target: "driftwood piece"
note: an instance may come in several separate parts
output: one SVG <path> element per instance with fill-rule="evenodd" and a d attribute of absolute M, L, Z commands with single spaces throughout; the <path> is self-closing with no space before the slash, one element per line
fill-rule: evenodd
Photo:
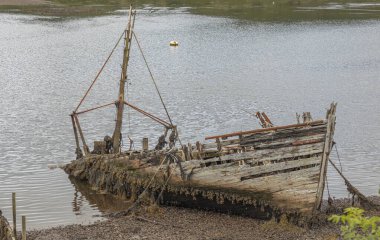
<path fill-rule="evenodd" d="M 260 121 L 260 125 L 264 128 L 274 127 L 272 126 L 274 126 L 267 115 L 266 116 L 265 112 L 256 112 L 256 116 L 259 120 Z"/>
<path fill-rule="evenodd" d="M 89 149 L 87 145 L 85 140 L 84 135 L 81 128 L 77 115 L 74 115 L 74 120 L 75 118 L 76 125 L 80 134 L 81 140 L 82 140 L 83 148 L 85 155 L 88 155 L 89 153 Z"/>
<path fill-rule="evenodd" d="M 310 112 L 304 112 L 303 115 L 303 122 L 306 123 L 314 121 L 313 120 Z"/>

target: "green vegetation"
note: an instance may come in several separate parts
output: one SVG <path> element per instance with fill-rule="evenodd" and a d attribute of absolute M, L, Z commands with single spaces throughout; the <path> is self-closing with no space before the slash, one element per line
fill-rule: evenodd
<path fill-rule="evenodd" d="M 330 0 L 270 0 L 132 0 L 51 0 L 44 4 L 40 5 L 6 6 L 0 6 L 0 11 L 13 11 L 38 15 L 61 16 L 71 16 L 84 17 L 111 14 L 115 14 L 116 10 L 128 8 L 131 2 L 139 9 L 146 8 L 152 15 L 159 8 L 175 9 L 185 7 L 192 13 L 201 15 L 227 17 L 244 20 L 261 21 L 281 22 L 298 21 L 321 20 L 347 20 L 370 19 L 380 19 L 380 9 L 379 0 L 372 1 L 364 0 L 338 0 L 334 1 Z"/>
<path fill-rule="evenodd" d="M 342 224 L 340 230 L 341 230 L 341 234 L 344 240 L 376 240 L 380 239 L 380 217 L 376 216 L 372 217 L 368 217 L 364 216 L 364 210 L 359 208 L 351 207 L 344 210 L 344 215 L 332 215 L 328 220 L 332 222 L 338 224 Z"/>

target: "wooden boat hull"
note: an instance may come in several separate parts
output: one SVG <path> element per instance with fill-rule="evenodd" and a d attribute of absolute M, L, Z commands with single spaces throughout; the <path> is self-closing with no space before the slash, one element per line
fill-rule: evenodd
<path fill-rule="evenodd" d="M 128 152 L 120 154 L 106 154 L 100 155 L 90 154 L 67 165 L 64 171 L 73 176 L 87 181 L 95 187 L 120 196 L 133 199 L 145 190 L 165 204 L 188 207 L 192 207 L 236 213 L 261 218 L 271 218 L 285 214 L 296 219 L 311 217 L 319 207 L 322 200 L 328 159 L 333 143 L 332 139 L 335 126 L 335 114 L 336 104 L 332 104 L 325 120 L 292 125 L 275 127 L 212 137 L 214 142 L 185 147 L 178 149 L 155 151 Z"/>

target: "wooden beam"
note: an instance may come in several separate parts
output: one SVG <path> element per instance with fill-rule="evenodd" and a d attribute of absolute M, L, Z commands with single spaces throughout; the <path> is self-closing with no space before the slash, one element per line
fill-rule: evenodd
<path fill-rule="evenodd" d="M 106 107 L 112 105 L 114 105 L 116 102 L 115 101 L 113 102 L 99 106 L 85 110 L 77 112 L 74 113 L 78 115 L 85 113 L 98 109 Z"/>
<path fill-rule="evenodd" d="M 75 139 L 76 144 L 76 148 L 77 158 L 78 156 L 78 152 L 79 154 L 80 148 L 78 134 L 74 118 L 74 112 L 71 116 L 70 114 L 71 117 L 73 128 Z"/>
<path fill-rule="evenodd" d="M 318 210 L 320 209 L 323 197 L 323 193 L 325 185 L 325 181 L 327 170 L 327 165 L 330 153 L 332 148 L 334 131 L 335 129 L 335 123 L 336 119 L 335 115 L 337 103 L 332 103 L 329 110 L 327 112 L 327 131 L 323 150 L 322 159 L 319 177 L 319 181 L 317 190 L 316 199 L 315 205 L 313 211 Z"/>
<path fill-rule="evenodd" d="M 88 155 L 89 153 L 89 149 L 86 143 L 83 132 L 82 131 L 81 127 L 79 123 L 79 121 L 77 117 L 77 115 L 74 115 L 75 122 L 78 128 L 78 132 L 79 131 L 83 146 L 83 148 L 85 155 Z"/>
<path fill-rule="evenodd" d="M 174 127 L 169 123 L 162 119 L 153 115 L 152 114 L 145 111 L 137 107 L 126 101 L 124 101 L 124 104 L 130 107 L 138 112 L 139 112 L 144 115 L 148 117 L 162 125 L 168 129 Z"/>
<path fill-rule="evenodd" d="M 214 136 L 206 137 L 205 140 L 207 140 L 219 138 L 226 138 L 235 136 L 251 134 L 267 132 L 272 131 L 289 128 L 299 128 L 308 126 L 312 126 L 322 124 L 326 121 L 323 120 L 319 120 L 311 122 L 308 123 L 296 124 L 280 126 L 268 128 L 251 130 L 249 131 L 245 131 L 235 132 L 227 134 Z"/>

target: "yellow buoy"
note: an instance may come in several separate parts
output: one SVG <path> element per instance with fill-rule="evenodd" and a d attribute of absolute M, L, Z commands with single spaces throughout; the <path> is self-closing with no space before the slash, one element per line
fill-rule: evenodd
<path fill-rule="evenodd" d="M 178 42 L 176 41 L 170 41 L 170 46 L 178 46 Z"/>

